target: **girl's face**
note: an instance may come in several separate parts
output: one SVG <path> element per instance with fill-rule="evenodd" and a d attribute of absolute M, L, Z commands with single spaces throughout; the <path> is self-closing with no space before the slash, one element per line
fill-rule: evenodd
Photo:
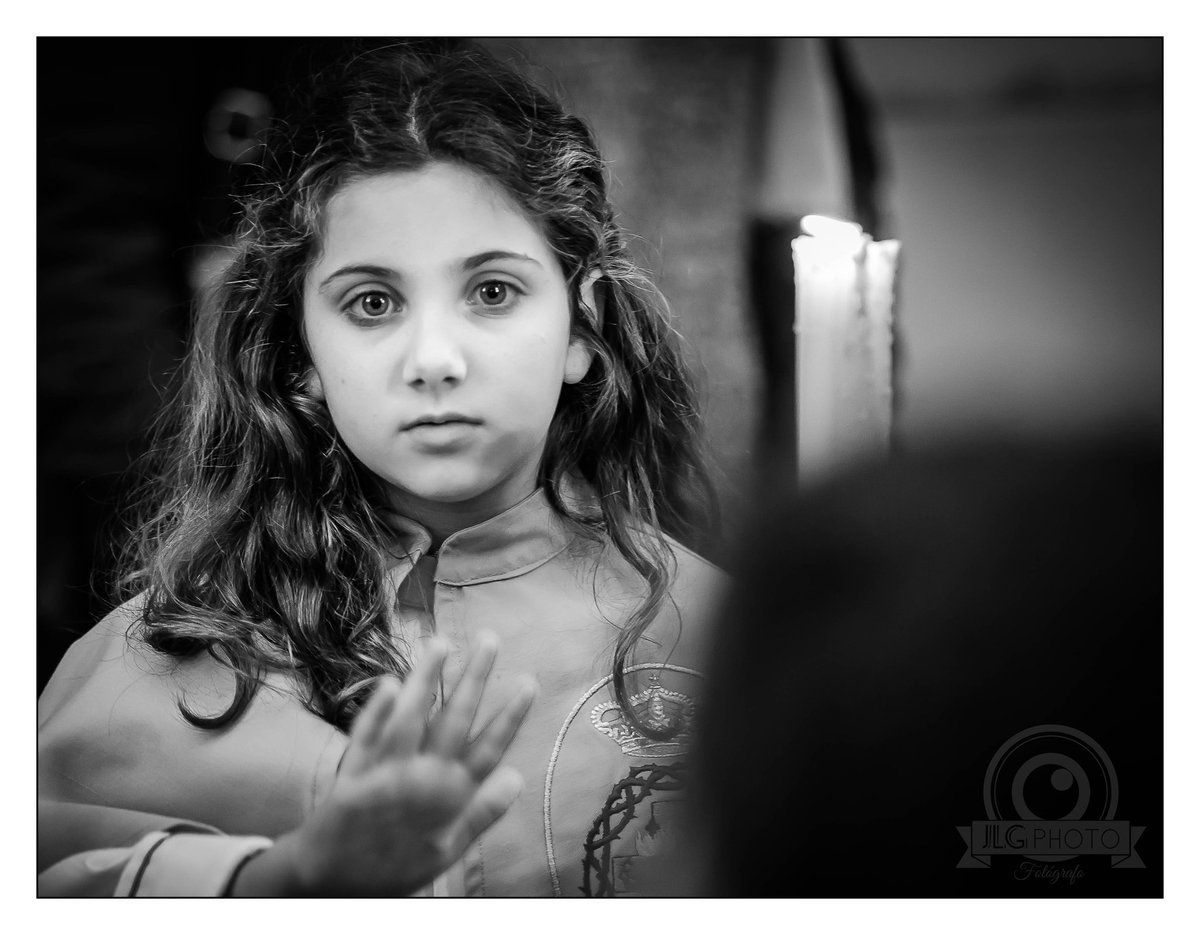
<path fill-rule="evenodd" d="M 453 164 L 437 163 L 418 171 L 399 171 L 348 183 L 328 203 L 320 255 L 304 280 L 303 325 L 317 380 L 338 432 L 351 451 L 390 488 L 394 507 L 414 517 L 445 511 L 495 515 L 532 492 L 562 383 L 581 380 L 591 361 L 590 352 L 571 338 L 568 288 L 557 261 L 543 236 L 501 188 L 483 175 Z"/>

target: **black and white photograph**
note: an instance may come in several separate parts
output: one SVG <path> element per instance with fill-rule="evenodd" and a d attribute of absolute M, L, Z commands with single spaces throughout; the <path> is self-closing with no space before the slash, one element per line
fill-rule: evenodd
<path fill-rule="evenodd" d="M 1164 35 L 494 36 L 90 35 L 45 31 L 36 41 L 36 400 L 36 642 L 36 897 L 617 897 L 659 901 L 702 915 L 710 902 L 781 899 L 799 921 L 809 900 L 899 901 L 897 912 L 969 897 L 968 913 L 999 901 L 1170 901 L 1165 761 L 1184 735 L 1167 727 L 1168 658 L 1165 421 Z"/>

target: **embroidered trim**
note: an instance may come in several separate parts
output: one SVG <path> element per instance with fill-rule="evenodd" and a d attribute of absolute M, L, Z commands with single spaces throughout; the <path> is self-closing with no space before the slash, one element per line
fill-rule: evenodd
<path fill-rule="evenodd" d="M 552 749 L 547 768 L 544 788 L 543 811 L 544 835 L 548 865 L 554 896 L 561 896 L 562 892 L 554 856 L 553 837 L 551 826 L 551 796 L 553 776 L 561 747 L 571 723 L 590 698 L 612 680 L 613 676 L 609 674 L 589 688 L 569 712 L 559 732 Z M 642 670 L 651 669 L 688 674 L 703 678 L 702 674 L 692 669 L 676 665 L 655 663 L 643 663 L 629 667 L 624 670 L 626 674 Z"/>

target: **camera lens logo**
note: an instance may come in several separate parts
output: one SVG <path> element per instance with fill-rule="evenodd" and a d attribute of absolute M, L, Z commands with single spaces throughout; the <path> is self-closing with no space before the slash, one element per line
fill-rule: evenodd
<path fill-rule="evenodd" d="M 1117 776 L 1108 755 L 1094 740 L 1081 731 L 1061 726 L 1043 726 L 1028 729 L 1011 738 L 993 757 L 984 780 L 984 798 L 987 817 L 993 821 L 1012 820 L 1112 820 L 1115 815 L 1118 797 Z"/>
<path fill-rule="evenodd" d="M 958 864 L 960 868 L 989 867 L 993 856 L 1017 856 L 1046 863 L 1054 863 L 1083 856 L 1109 856 L 1113 866 L 1142 867 L 1141 861 L 1133 848 L 1145 827 L 1131 827 L 1128 821 L 1116 820 L 1119 790 L 1116 771 L 1106 752 L 1093 738 L 1074 728 L 1058 725 L 1040 725 L 1020 732 L 1006 741 L 992 758 L 984 778 L 983 793 L 986 819 L 958 829 L 969 850 Z"/>

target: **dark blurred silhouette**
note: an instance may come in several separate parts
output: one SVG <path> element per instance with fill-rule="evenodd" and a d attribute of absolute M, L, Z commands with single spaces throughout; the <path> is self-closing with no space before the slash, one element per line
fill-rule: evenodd
<path fill-rule="evenodd" d="M 758 524 L 717 633 L 694 769 L 694 828 L 707 845 L 703 893 L 724 896 L 1161 896 L 1163 736 L 1162 465 L 1160 436 L 1135 435 L 1057 445 L 986 442 L 906 457 L 849 473 L 798 499 L 783 497 Z M 1108 855 L 1031 862 L 1021 855 L 991 857 L 991 867 L 957 868 L 968 848 L 956 829 L 987 818 L 984 781 L 993 759 L 1020 731 L 1057 724 L 1085 734 L 1109 758 L 1115 781 L 1070 738 L 1042 738 L 1043 749 L 1070 769 L 998 770 L 989 795 L 1001 818 L 1063 818 L 1077 803 L 1088 820 L 1115 804 L 1115 819 L 1146 827 L 1135 848 L 1146 867 L 1114 867 Z"/>

